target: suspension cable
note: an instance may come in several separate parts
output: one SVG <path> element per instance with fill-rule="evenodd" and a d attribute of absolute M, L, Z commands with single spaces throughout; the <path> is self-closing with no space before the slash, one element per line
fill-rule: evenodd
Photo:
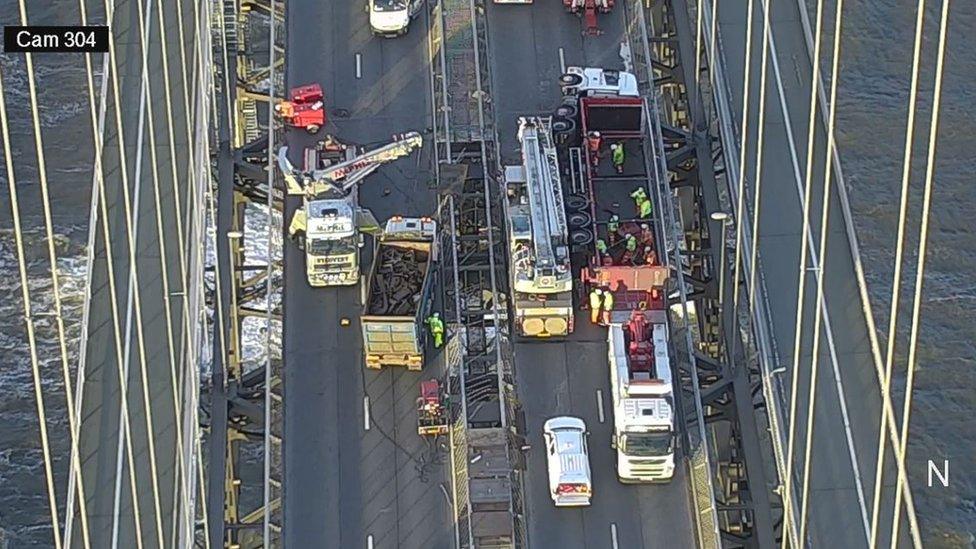
<path fill-rule="evenodd" d="M 702 0 L 696 0 L 696 27 L 695 50 L 695 70 L 694 74 L 695 82 L 695 87 L 697 95 L 701 97 L 700 83 L 702 52 L 702 43 L 701 45 L 703 27 L 702 22 L 703 17 L 702 12 Z"/>
<path fill-rule="evenodd" d="M 756 152 L 755 185 L 753 200 L 752 236 L 750 254 L 750 276 L 748 291 L 750 318 L 755 309 L 755 291 L 758 254 L 758 245 L 761 196 L 762 175 L 764 144 L 766 89 L 767 70 L 769 45 L 771 39 L 770 35 L 769 6 L 769 0 L 762 0 L 763 22 L 760 79 L 758 122 Z"/>
<path fill-rule="evenodd" d="M 918 255 L 918 263 L 916 273 L 905 392 L 902 414 L 900 444 L 898 451 L 898 462 L 904 464 L 906 456 L 908 430 L 910 419 L 917 354 L 917 348 L 928 237 L 929 219 L 937 143 L 946 41 L 950 0 L 943 0 L 942 6 L 934 88 L 933 110 L 930 126 L 921 225 L 919 234 Z M 901 502 L 904 489 L 902 482 L 905 475 L 905 467 L 900 467 L 896 493 L 892 528 L 891 547 L 896 547 L 900 529 Z"/>
<path fill-rule="evenodd" d="M 817 0 L 815 40 L 813 56 L 809 108 L 806 165 L 805 171 L 801 243 L 794 341 L 794 348 L 792 366 L 788 440 L 783 500 L 784 509 L 783 530 L 787 531 L 793 526 L 792 493 L 793 458 L 796 429 L 797 402 L 804 307 L 805 301 L 808 240 L 806 236 L 810 229 L 810 206 L 812 195 L 813 163 L 817 106 L 817 84 L 820 78 L 820 60 L 823 0 Z M 790 536 L 783 535 L 780 548 L 786 549 Z"/>
<path fill-rule="evenodd" d="M 18 259 L 22 296 L 24 307 L 24 318 L 27 330 L 37 414 L 43 455 L 48 501 L 56 549 L 61 549 L 60 529 L 47 428 L 47 420 L 43 399 L 42 382 L 35 335 L 23 239 L 23 234 L 21 229 L 14 169 L 11 150 L 4 90 L 2 82 L 2 72 L 0 72 L 0 126 L 2 130 L 8 184 Z M 28 72 L 32 73 L 31 67 L 28 63 Z"/>
<path fill-rule="evenodd" d="M 904 240 L 908 203 L 912 152 L 915 121 L 925 4 L 925 0 L 918 0 L 915 32 L 915 36 L 906 135 L 904 147 L 901 191 L 891 302 L 889 313 L 888 337 L 885 360 L 885 369 L 882 387 L 882 394 L 891 395 L 891 379 L 898 321 L 902 266 L 904 253 Z M 889 416 L 883 409 L 880 423 L 872 515 L 870 545 L 874 548 L 877 543 L 883 474 L 883 465 L 886 451 L 885 432 L 888 427 Z"/>
<path fill-rule="evenodd" d="M 42 132 L 40 121 L 32 54 L 26 52 L 25 57 L 36 151 L 38 162 L 38 172 L 42 198 L 47 245 L 54 306 L 54 314 L 57 330 L 68 417 L 70 434 L 70 450 L 71 474 L 76 477 L 80 496 L 80 510 L 83 542 L 86 549 L 90 547 L 87 513 L 84 497 L 84 487 L 79 460 L 77 419 L 75 413 L 74 401 L 62 309 L 60 286 L 54 240 L 46 162 L 44 152 Z M 24 0 L 20 0 L 19 5 L 21 24 L 28 25 L 26 6 Z M 66 514 L 70 515 L 75 510 L 66 508 Z M 60 532 L 56 528 L 55 537 L 59 536 Z"/>
<path fill-rule="evenodd" d="M 837 0 L 835 11 L 834 33 L 830 85 L 830 95 L 827 131 L 827 141 L 822 201 L 822 210 L 819 243 L 821 254 L 819 267 L 821 272 L 816 277 L 817 284 L 816 303 L 811 359 L 811 373 L 808 392 L 808 407 L 806 419 L 806 438 L 804 452 L 803 477 L 800 512 L 799 539 L 801 544 L 805 538 L 808 510 L 808 501 L 810 478 L 810 470 L 815 422 L 816 388 L 819 358 L 820 331 L 824 307 L 824 278 L 823 273 L 827 260 L 826 244 L 828 233 L 830 205 L 830 194 L 832 170 L 831 155 L 834 145 L 834 127 L 836 115 L 836 100 L 839 76 L 839 68 L 844 0 Z"/>

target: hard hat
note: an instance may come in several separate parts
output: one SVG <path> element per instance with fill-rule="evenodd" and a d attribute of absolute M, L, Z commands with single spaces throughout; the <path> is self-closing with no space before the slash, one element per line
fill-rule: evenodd
<path fill-rule="evenodd" d="M 595 137 L 600 137 L 600 132 L 598 131 L 592 131 L 591 133 L 590 131 L 590 136 Z"/>
<path fill-rule="evenodd" d="M 432 315 L 433 318 L 438 318 L 439 316 L 439 312 L 433 312 Z"/>
<path fill-rule="evenodd" d="M 644 250 L 647 254 L 648 253 L 652 251 L 652 248 L 650 246 L 646 246 Z"/>
<path fill-rule="evenodd" d="M 600 295 L 602 294 L 602 290 L 600 288 L 596 288 L 595 287 L 594 292 L 596 295 Z"/>
<path fill-rule="evenodd" d="M 646 223 L 642 223 L 641 225 L 641 229 L 646 230 L 649 228 L 647 224 Z"/>
<path fill-rule="evenodd" d="M 616 214 L 614 214 L 610 216 L 610 220 L 613 221 L 615 221 L 619 220 L 619 216 Z"/>

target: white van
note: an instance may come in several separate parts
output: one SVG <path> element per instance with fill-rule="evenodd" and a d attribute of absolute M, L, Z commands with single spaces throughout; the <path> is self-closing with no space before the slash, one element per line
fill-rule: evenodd
<path fill-rule="evenodd" d="M 592 494 L 591 474 L 586 440 L 588 435 L 585 424 L 582 419 L 566 416 L 550 418 L 544 425 L 544 434 L 547 456 L 550 494 L 556 506 L 589 506 Z"/>
<path fill-rule="evenodd" d="M 369 14 L 370 27 L 374 35 L 385 37 L 395 37 L 404 35 L 408 32 L 411 19 L 416 16 L 423 4 L 423 0 L 367 0 L 367 10 Z"/>

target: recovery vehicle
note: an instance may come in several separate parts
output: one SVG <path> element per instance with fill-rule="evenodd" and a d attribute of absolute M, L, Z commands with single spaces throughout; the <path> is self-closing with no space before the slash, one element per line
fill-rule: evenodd
<path fill-rule="evenodd" d="M 410 218 L 394 217 L 387 222 L 385 230 L 376 241 L 372 266 L 365 291 L 365 304 L 361 319 L 365 364 L 367 368 L 378 369 L 384 366 L 405 366 L 410 370 L 421 370 L 424 362 L 425 336 L 424 322 L 430 310 L 434 284 L 433 266 L 437 259 L 436 238 L 436 223 L 428 218 Z"/>
<path fill-rule="evenodd" d="M 343 144 L 330 136 L 305 152 L 305 170 L 297 170 L 287 157 L 288 147 L 281 147 L 278 156 L 279 168 L 284 175 L 288 194 L 303 196 L 303 206 L 295 212 L 289 226 L 289 234 L 306 253 L 306 270 L 309 283 L 314 287 L 358 284 L 360 275 L 359 250 L 363 243 L 361 233 L 378 233 L 380 228 L 372 213 L 358 204 L 358 184 L 381 165 L 408 155 L 422 146 L 422 137 L 416 131 L 395 138 L 392 142 L 365 153 L 358 147 Z"/>
<path fill-rule="evenodd" d="M 562 0 L 567 11 L 580 17 L 583 19 L 585 26 L 583 34 L 587 36 L 597 36 L 603 34 L 597 24 L 597 14 L 601 13 L 605 14 L 610 12 L 614 5 L 614 0 Z"/>
<path fill-rule="evenodd" d="M 519 120 L 518 136 L 521 143 L 522 165 L 505 167 L 505 180 L 507 195 L 505 211 L 509 233 L 509 268 L 517 330 L 520 335 L 530 337 L 566 336 L 573 331 L 573 279 L 567 229 L 567 221 L 556 148 L 553 142 L 549 118 L 527 117 Z"/>
<path fill-rule="evenodd" d="M 674 473 L 674 449 L 675 441 L 674 408 L 675 395 L 668 352 L 668 328 L 665 310 L 654 309 L 649 311 L 633 311 L 629 322 L 610 325 L 608 331 L 610 376 L 614 421 L 612 444 L 617 452 L 617 479 L 625 483 L 670 481 Z"/>

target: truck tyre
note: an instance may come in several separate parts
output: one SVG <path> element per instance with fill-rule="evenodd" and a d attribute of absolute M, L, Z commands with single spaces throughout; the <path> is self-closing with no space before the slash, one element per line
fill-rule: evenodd
<path fill-rule="evenodd" d="M 565 87 L 576 86 L 580 85 L 583 81 L 583 76 L 576 74 L 568 73 L 560 76 L 559 81 L 560 85 Z"/>
<path fill-rule="evenodd" d="M 320 126 L 316 124 L 312 124 L 306 127 L 306 128 L 309 133 L 314 135 L 315 134 L 320 130 Z"/>
<path fill-rule="evenodd" d="M 578 112 L 578 108 L 574 105 L 570 104 L 563 104 L 558 107 L 555 111 L 554 116 L 558 118 L 573 119 L 577 116 Z"/>
<path fill-rule="evenodd" d="M 584 211 L 573 211 L 568 214 L 567 218 L 569 227 L 571 230 L 580 229 L 586 229 L 590 227 L 591 223 L 590 215 Z"/>
<path fill-rule="evenodd" d="M 559 134 L 565 134 L 572 133 L 577 128 L 574 120 L 566 118 L 554 118 L 551 127 L 553 132 Z"/>
<path fill-rule="evenodd" d="M 581 248 L 590 244 L 593 242 L 593 233 L 587 229 L 575 229 L 570 232 L 570 241 L 574 247 Z"/>
<path fill-rule="evenodd" d="M 584 211 L 589 205 L 589 201 L 583 194 L 570 194 L 565 197 L 565 207 L 571 211 Z"/>

